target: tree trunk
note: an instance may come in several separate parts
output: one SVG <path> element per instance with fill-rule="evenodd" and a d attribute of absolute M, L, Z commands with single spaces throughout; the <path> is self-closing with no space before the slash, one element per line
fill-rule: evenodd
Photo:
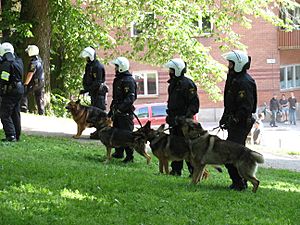
<path fill-rule="evenodd" d="M 21 0 L 21 11 L 20 18 L 25 22 L 30 22 L 33 26 L 32 30 L 34 37 L 27 40 L 22 44 L 24 51 L 28 44 L 34 44 L 38 46 L 40 51 L 40 56 L 42 59 L 44 64 L 45 80 L 45 91 L 46 91 L 45 95 L 46 113 L 49 112 L 50 106 L 50 50 L 51 30 L 50 13 L 50 9 L 49 0 Z"/>

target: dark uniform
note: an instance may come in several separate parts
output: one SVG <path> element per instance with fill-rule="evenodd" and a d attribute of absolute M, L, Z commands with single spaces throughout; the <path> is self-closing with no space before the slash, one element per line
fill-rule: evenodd
<path fill-rule="evenodd" d="M 22 82 L 22 78 L 24 69 L 22 60 L 9 52 L 3 55 L 3 60 L 0 67 L 0 93 L 2 100 L 0 110 L 0 116 L 6 138 L 2 141 L 12 141 L 19 140 L 21 132 L 20 113 L 20 101 L 24 92 L 24 88 Z"/>
<path fill-rule="evenodd" d="M 121 73 L 118 72 L 115 77 L 113 83 L 113 94 L 112 98 L 113 98 L 110 108 L 109 116 L 112 116 L 113 122 L 113 127 L 131 131 L 134 129 L 133 116 L 134 107 L 133 104 L 137 97 L 137 90 L 136 92 L 137 87 L 136 83 L 130 72 L 126 71 Z M 133 149 L 125 146 L 124 147 L 116 148 L 114 155 L 118 157 L 115 158 L 123 158 L 124 149 L 126 153 L 126 157 L 124 162 L 128 161 L 132 161 L 133 157 Z"/>
<path fill-rule="evenodd" d="M 21 111 L 23 112 L 27 112 L 28 108 L 28 95 L 32 93 L 34 94 L 36 105 L 37 103 L 38 113 L 39 115 L 43 115 L 45 112 L 44 93 L 45 95 L 45 78 L 44 74 L 43 63 L 40 57 L 36 56 L 32 56 L 30 62 L 28 69 L 28 72 L 33 72 L 33 76 L 27 86 L 25 86 L 25 92 L 21 102 Z"/>
<path fill-rule="evenodd" d="M 256 112 L 257 100 L 257 90 L 255 82 L 253 78 L 247 73 L 243 70 L 242 72 L 238 73 L 232 71 L 228 73 L 224 93 L 224 107 L 225 107 L 223 115 L 220 121 L 220 126 L 226 128 L 228 131 L 228 136 L 227 140 L 235 142 L 244 145 L 248 134 L 250 131 L 255 120 L 251 114 Z M 240 176 L 236 168 L 233 164 L 227 164 L 225 165 L 228 170 L 229 175 L 233 182 L 233 186 L 230 188 L 237 189 L 244 189 L 246 186 L 246 184 Z"/>
<path fill-rule="evenodd" d="M 179 77 L 174 77 L 168 80 L 169 85 L 168 90 L 168 107 L 167 111 L 168 117 L 167 115 L 166 121 L 172 129 L 170 129 L 170 133 L 174 135 L 183 136 L 182 131 L 175 126 L 175 118 L 178 116 L 184 116 L 188 118 L 192 118 L 199 110 L 199 100 L 197 92 L 197 88 L 193 81 L 183 75 Z M 171 172 L 175 175 L 181 175 L 181 171 L 183 167 L 183 161 L 173 161 L 171 164 L 172 170 Z M 187 164 L 191 175 L 193 171 L 192 167 L 188 161 Z"/>
<path fill-rule="evenodd" d="M 105 97 L 108 90 L 105 84 L 104 85 L 105 79 L 105 71 L 104 67 L 99 61 L 95 59 L 94 61 L 88 61 L 85 68 L 85 73 L 83 79 L 83 85 L 84 89 L 81 93 L 89 92 L 89 94 L 91 97 L 91 105 L 95 107 L 97 107 L 103 110 L 107 109 L 106 108 L 105 103 Z"/>

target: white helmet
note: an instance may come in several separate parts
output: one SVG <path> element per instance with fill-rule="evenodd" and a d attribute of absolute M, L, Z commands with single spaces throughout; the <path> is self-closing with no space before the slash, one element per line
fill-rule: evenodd
<path fill-rule="evenodd" d="M 88 58 L 87 57 L 92 61 L 94 61 L 95 57 L 95 49 L 94 49 L 91 47 L 87 47 L 80 53 L 80 57 L 84 58 Z"/>
<path fill-rule="evenodd" d="M 245 65 L 249 62 L 249 58 L 246 52 L 245 52 L 238 50 L 235 50 L 231 51 L 222 55 L 226 60 L 234 62 L 234 71 L 238 73 L 242 71 Z"/>
<path fill-rule="evenodd" d="M 164 65 L 164 67 L 174 69 L 175 71 L 175 76 L 177 77 L 181 76 L 183 70 L 185 69 L 186 65 L 184 61 L 182 59 L 178 58 L 173 58 L 175 59 L 172 59 L 167 63 Z"/>
<path fill-rule="evenodd" d="M 29 57 L 34 56 L 38 56 L 39 54 L 39 48 L 35 45 L 28 45 L 28 46 L 25 50 L 25 52 L 27 52 L 29 56 Z"/>
<path fill-rule="evenodd" d="M 121 73 L 126 71 L 129 70 L 129 66 L 130 66 L 128 59 L 124 57 L 118 57 L 112 61 L 111 60 L 111 64 L 117 65 L 118 67 L 118 71 Z"/>
<path fill-rule="evenodd" d="M 8 42 L 4 42 L 4 43 L 0 45 L 0 56 L 2 56 L 6 53 L 10 52 L 10 53 L 14 54 L 14 49 L 13 45 Z"/>

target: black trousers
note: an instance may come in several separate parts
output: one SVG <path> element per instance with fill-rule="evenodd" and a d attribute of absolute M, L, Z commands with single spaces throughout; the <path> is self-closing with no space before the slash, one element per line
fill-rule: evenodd
<path fill-rule="evenodd" d="M 113 127 L 130 131 L 133 131 L 134 127 L 133 119 L 133 115 L 123 114 L 117 114 L 113 116 Z M 133 158 L 133 149 L 127 146 L 122 146 L 124 147 L 115 148 L 115 150 L 116 154 L 121 155 L 125 154 L 124 153 L 125 150 L 126 154 L 126 157 L 129 158 Z"/>
<path fill-rule="evenodd" d="M 105 97 L 105 96 L 97 94 L 93 94 L 92 96 L 91 94 L 91 105 L 95 107 L 99 108 L 103 110 L 106 110 Z"/>
<path fill-rule="evenodd" d="M 245 146 L 245 144 L 247 136 L 251 129 L 251 127 L 247 127 L 233 126 L 228 129 L 228 135 L 227 140 L 240 144 Z M 225 166 L 227 169 L 230 177 L 233 183 L 238 184 L 240 184 L 243 180 L 241 176 L 240 176 L 236 167 L 232 164 L 225 164 Z"/>
<path fill-rule="evenodd" d="M 172 171 L 173 171 L 178 174 L 181 174 L 181 172 L 183 168 L 183 160 L 179 161 L 172 161 L 171 164 Z M 183 134 L 181 130 L 178 126 L 173 127 L 175 128 L 170 129 L 170 134 L 173 135 L 179 136 L 183 136 Z M 192 173 L 193 175 L 193 167 L 190 162 L 186 161 L 186 164 L 191 175 Z"/>
<path fill-rule="evenodd" d="M 35 101 L 37 105 L 38 113 L 39 115 L 43 115 L 45 112 L 45 108 L 44 93 L 45 95 L 44 84 L 43 86 L 31 87 L 28 88 L 26 92 L 23 96 L 21 102 L 21 107 L 22 111 L 27 112 L 28 110 L 28 95 L 34 94 Z"/>
<path fill-rule="evenodd" d="M 0 108 L 0 112 L 1 124 L 2 122 L 4 132 L 6 137 L 14 136 L 17 140 L 19 140 L 21 133 L 20 109 L 20 103 L 22 96 L 21 94 L 11 96 L 9 95 L 2 96 L 2 100 Z"/>

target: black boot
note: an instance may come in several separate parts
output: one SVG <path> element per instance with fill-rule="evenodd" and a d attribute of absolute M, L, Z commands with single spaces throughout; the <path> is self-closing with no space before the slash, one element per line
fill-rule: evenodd
<path fill-rule="evenodd" d="M 120 159 L 124 157 L 124 150 L 122 149 L 116 148 L 114 153 L 112 155 L 113 159 L 114 158 Z"/>
<path fill-rule="evenodd" d="M 16 142 L 17 140 L 15 136 L 8 136 L 0 141 L 4 142 Z"/>
<path fill-rule="evenodd" d="M 126 156 L 124 160 L 122 162 L 126 164 L 127 163 L 132 163 L 133 161 L 133 156 Z"/>

